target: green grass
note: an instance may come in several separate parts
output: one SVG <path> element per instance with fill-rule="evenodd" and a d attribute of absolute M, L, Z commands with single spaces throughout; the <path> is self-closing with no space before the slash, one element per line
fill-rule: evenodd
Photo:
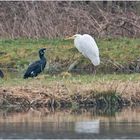
<path fill-rule="evenodd" d="M 117 81 L 119 85 L 119 81 L 124 82 L 135 82 L 140 81 L 140 75 L 138 74 L 104 74 L 90 75 L 92 74 L 80 75 L 71 75 L 67 77 L 60 75 L 54 75 L 52 76 L 47 74 L 47 75 L 42 74 L 36 78 L 32 78 L 26 79 L 26 80 L 21 77 L 16 78 L 16 77 L 13 78 L 9 77 L 6 79 L 1 79 L 0 81 L 0 85 L 3 86 L 19 86 L 17 85 L 27 86 L 31 84 L 32 85 L 37 86 L 41 84 L 43 87 L 43 85 L 46 86 L 53 84 L 60 83 L 70 85 L 75 85 L 77 84 L 83 86 L 86 84 L 93 84 L 93 85 L 97 83 L 103 83 Z"/>
<path fill-rule="evenodd" d="M 140 39 L 121 38 L 119 39 L 112 39 L 100 40 L 98 41 L 98 45 L 100 49 L 101 57 L 104 58 L 108 58 L 112 60 L 120 63 L 121 64 L 129 63 L 130 62 L 134 60 L 135 60 L 140 57 Z"/>
<path fill-rule="evenodd" d="M 66 41 L 62 39 L 55 39 L 51 40 L 45 39 L 37 39 L 39 40 L 31 39 L 17 39 L 13 40 L 0 40 L 0 54 L 1 52 L 0 59 L 0 64 L 3 65 L 11 64 L 11 66 L 16 67 L 20 67 L 28 64 L 36 59 L 38 59 L 38 49 L 44 47 L 49 48 L 47 55 L 50 62 L 54 61 L 56 59 L 64 60 L 77 59 L 80 55 L 80 54 L 76 52 L 78 54 L 74 57 L 76 58 L 71 58 L 73 54 L 72 48 L 74 47 L 73 42 L 74 41 Z M 121 39 L 100 39 L 96 40 L 100 51 L 100 57 L 103 58 L 110 59 L 119 63 L 124 64 L 129 62 L 135 60 L 140 57 L 140 39 L 139 39 L 119 38 Z"/>
<path fill-rule="evenodd" d="M 44 39 L 37 40 L 27 39 L 18 39 L 14 40 L 0 40 L 0 54 L 1 52 L 0 59 L 0 64 L 5 67 L 10 65 L 10 67 L 17 68 L 23 67 L 21 68 L 27 67 L 28 64 L 38 59 L 38 49 L 43 47 L 48 48 L 47 54 L 47 58 L 51 61 L 54 61 L 56 58 L 61 57 L 65 54 L 64 58 L 65 57 L 66 59 L 67 54 L 71 53 L 67 51 L 66 53 L 63 52 L 67 50 L 68 49 L 64 49 L 65 46 L 70 46 L 72 43 L 68 41 L 64 41 L 61 39 L 50 40 Z"/>
<path fill-rule="evenodd" d="M 48 61 L 49 66 L 53 66 L 54 68 L 58 63 L 62 63 L 59 67 L 63 69 L 63 71 L 66 71 L 71 63 L 75 60 L 78 59 L 81 55 L 76 49 L 73 44 L 73 41 L 67 41 L 63 39 L 37 39 L 39 40 L 31 39 L 26 39 L 2 40 L 1 38 L 0 43 L 0 67 L 5 68 L 4 71 L 8 76 L 10 72 L 7 72 L 6 68 L 12 68 L 17 69 L 18 72 L 14 75 L 18 75 L 19 78 L 22 78 L 24 72 L 30 63 L 38 59 L 38 49 L 44 47 L 48 49 L 46 53 L 46 54 Z M 110 39 L 97 39 L 96 41 L 99 47 L 101 60 L 104 59 L 110 59 L 121 64 L 126 64 L 139 58 L 140 56 L 140 39 L 136 39 L 122 38 L 114 39 L 108 38 Z M 137 76 L 123 75 L 114 76 L 112 75 L 104 75 L 102 78 L 102 73 L 101 75 L 100 73 L 97 79 L 104 78 L 105 80 L 117 77 L 115 78 L 127 79 L 136 78 L 137 80 Z M 82 78 L 88 80 L 92 76 L 88 75 L 83 75 Z M 85 58 L 84 57 L 85 63 L 82 64 L 88 63 L 92 63 Z M 80 76 L 81 78 L 81 75 L 77 75 L 76 78 Z M 74 56 L 73 58 L 73 54 L 75 54 Z M 96 79 L 96 75 L 94 78 Z M 47 72 L 44 73 L 47 74 Z"/>

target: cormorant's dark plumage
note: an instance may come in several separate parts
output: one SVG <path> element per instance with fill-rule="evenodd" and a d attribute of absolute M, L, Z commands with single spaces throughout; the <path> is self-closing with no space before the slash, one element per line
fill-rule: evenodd
<path fill-rule="evenodd" d="M 45 59 L 44 55 L 46 48 L 43 48 L 39 50 L 39 54 L 40 60 L 36 61 L 30 65 L 29 66 L 27 70 L 24 75 L 24 79 L 28 78 L 29 77 L 35 77 L 44 70 L 44 69 L 46 65 L 46 57 Z"/>
<path fill-rule="evenodd" d="M 4 75 L 2 71 L 0 69 L 0 78 L 4 78 Z"/>

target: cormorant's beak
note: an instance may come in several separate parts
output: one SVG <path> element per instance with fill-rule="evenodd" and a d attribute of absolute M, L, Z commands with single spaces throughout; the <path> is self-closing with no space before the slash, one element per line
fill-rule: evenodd
<path fill-rule="evenodd" d="M 47 49 L 48 48 L 44 48 L 43 51 L 46 51 Z"/>
<path fill-rule="evenodd" d="M 74 36 L 70 36 L 72 37 L 66 37 L 65 40 L 75 39 L 74 38 Z"/>

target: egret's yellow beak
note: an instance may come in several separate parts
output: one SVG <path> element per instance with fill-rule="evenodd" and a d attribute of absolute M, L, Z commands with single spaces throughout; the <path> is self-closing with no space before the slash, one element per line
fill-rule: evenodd
<path fill-rule="evenodd" d="M 74 38 L 74 36 L 70 36 L 72 37 L 66 37 L 65 40 L 75 39 Z"/>

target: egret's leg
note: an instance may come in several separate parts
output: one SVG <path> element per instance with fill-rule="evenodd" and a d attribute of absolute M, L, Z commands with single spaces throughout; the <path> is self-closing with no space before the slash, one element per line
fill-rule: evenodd
<path fill-rule="evenodd" d="M 96 67 L 94 65 L 94 69 L 93 72 L 95 76 L 96 74 Z"/>
<path fill-rule="evenodd" d="M 78 60 L 75 61 L 69 66 L 68 71 L 70 72 L 71 71 L 79 64 L 83 61 L 83 58 L 86 59 L 82 56 L 81 55 L 78 59 Z"/>
<path fill-rule="evenodd" d="M 79 61 L 77 60 L 75 61 L 69 66 L 68 71 L 69 72 L 73 70 L 75 66 L 76 67 L 79 63 Z"/>
<path fill-rule="evenodd" d="M 96 75 L 98 70 L 98 66 L 94 66 L 93 74 Z"/>

